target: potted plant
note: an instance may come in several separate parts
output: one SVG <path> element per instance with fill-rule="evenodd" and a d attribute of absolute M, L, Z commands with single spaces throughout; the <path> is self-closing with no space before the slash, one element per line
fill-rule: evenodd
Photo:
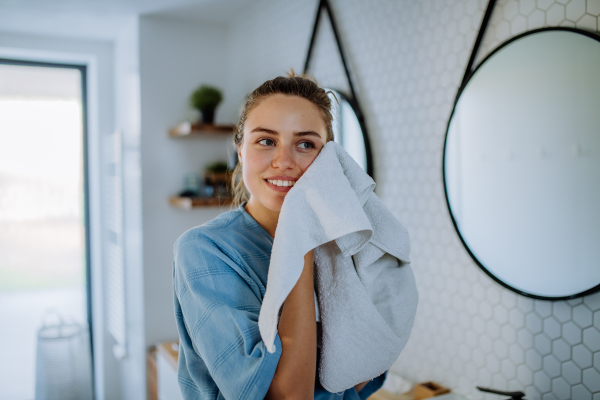
<path fill-rule="evenodd" d="M 214 193 L 217 197 L 226 197 L 231 196 L 231 183 L 232 171 L 229 170 L 227 162 L 223 161 L 217 161 L 205 167 L 205 185 L 213 187 Z"/>
<path fill-rule="evenodd" d="M 190 95 L 190 105 L 200 111 L 201 115 L 201 122 L 208 124 L 212 124 L 214 120 L 214 113 L 217 106 L 219 105 L 223 98 L 222 93 L 218 88 L 206 85 L 201 85 Z"/>

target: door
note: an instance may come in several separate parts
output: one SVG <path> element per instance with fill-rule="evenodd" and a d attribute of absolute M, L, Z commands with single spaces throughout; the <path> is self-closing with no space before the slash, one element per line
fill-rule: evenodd
<path fill-rule="evenodd" d="M 0 327 L 0 399 L 33 399 L 35 394 L 37 333 L 44 321 L 50 325 L 58 323 L 59 319 L 82 325 L 91 349 L 91 327 L 89 233 L 87 198 L 85 66 L 38 63 L 0 59 Z"/>

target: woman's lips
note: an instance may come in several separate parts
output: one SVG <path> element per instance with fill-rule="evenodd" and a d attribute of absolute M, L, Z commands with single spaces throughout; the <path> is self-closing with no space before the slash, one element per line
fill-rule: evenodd
<path fill-rule="evenodd" d="M 281 192 L 287 192 L 294 186 L 278 186 L 271 183 L 266 180 L 264 181 L 266 182 L 268 187 L 276 191 Z"/>

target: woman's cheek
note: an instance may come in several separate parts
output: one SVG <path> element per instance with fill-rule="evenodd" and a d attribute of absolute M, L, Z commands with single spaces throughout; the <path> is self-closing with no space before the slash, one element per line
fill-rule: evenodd
<path fill-rule="evenodd" d="M 267 168 L 268 166 L 268 161 L 263 157 L 257 157 L 252 155 L 246 159 L 243 170 L 243 175 L 244 181 L 252 185 L 258 180 L 262 180 L 262 176 Z"/>
<path fill-rule="evenodd" d="M 264 166 L 269 164 L 270 157 L 268 153 L 269 152 L 252 151 L 249 155 L 251 164 L 254 169 L 258 169 L 264 167 Z"/>
<path fill-rule="evenodd" d="M 319 150 L 319 153 L 313 154 L 312 154 L 308 157 L 305 158 L 302 163 L 301 168 L 303 172 L 303 174 L 317 157 L 320 152 Z"/>

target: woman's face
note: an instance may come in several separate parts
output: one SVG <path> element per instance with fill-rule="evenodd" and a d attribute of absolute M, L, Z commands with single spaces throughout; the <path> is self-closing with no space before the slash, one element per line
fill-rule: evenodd
<path fill-rule="evenodd" d="M 301 97 L 276 94 L 263 99 L 247 116 L 244 126 L 242 145 L 238 149 L 238 155 L 242 165 L 244 183 L 251 195 L 249 202 L 253 207 L 262 206 L 273 211 L 280 211 L 286 194 L 293 186 L 279 186 L 294 183 L 301 177 L 317 156 L 326 142 L 326 127 L 318 108 L 311 102 Z"/>

